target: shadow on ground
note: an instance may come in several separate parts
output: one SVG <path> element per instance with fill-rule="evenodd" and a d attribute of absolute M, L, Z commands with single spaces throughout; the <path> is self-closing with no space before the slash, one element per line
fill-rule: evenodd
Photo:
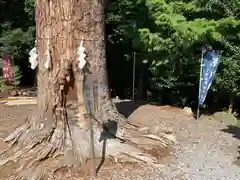
<path fill-rule="evenodd" d="M 240 146 L 238 146 L 238 151 L 239 155 L 236 160 L 236 161 L 233 162 L 234 164 L 240 167 Z"/>
<path fill-rule="evenodd" d="M 127 118 L 138 108 L 141 106 L 145 105 L 149 103 L 148 101 L 137 101 L 134 103 L 131 101 L 120 101 L 122 102 L 117 102 L 115 103 L 118 111 L 122 114 Z"/>
<path fill-rule="evenodd" d="M 238 162 L 239 160 L 239 167 L 240 165 L 240 146 L 238 147 L 239 151 L 238 150 L 239 155 L 237 159 Z"/>
<path fill-rule="evenodd" d="M 102 157 L 100 162 L 98 166 L 97 167 L 96 172 L 99 172 L 100 168 L 101 168 L 105 161 L 106 155 L 106 148 L 107 140 L 109 139 L 113 139 L 111 138 L 115 139 L 116 138 L 116 134 L 118 127 L 117 122 L 113 120 L 112 122 L 112 120 L 108 120 L 108 122 L 107 122 L 102 125 L 103 129 L 103 130 L 100 136 L 99 141 L 99 142 L 103 142 L 102 155 Z M 111 129 L 111 133 L 110 133 L 105 129 Z"/>
<path fill-rule="evenodd" d="M 228 128 L 224 129 L 222 129 L 222 131 L 228 133 L 232 134 L 234 138 L 240 139 L 240 127 L 231 125 L 229 125 Z M 238 151 L 239 155 L 236 160 L 236 161 L 233 162 L 235 165 L 240 166 L 240 146 L 238 146 Z"/>
<path fill-rule="evenodd" d="M 229 125 L 228 128 L 224 129 L 221 130 L 221 131 L 232 134 L 234 138 L 240 139 L 240 127 L 231 125 Z"/>

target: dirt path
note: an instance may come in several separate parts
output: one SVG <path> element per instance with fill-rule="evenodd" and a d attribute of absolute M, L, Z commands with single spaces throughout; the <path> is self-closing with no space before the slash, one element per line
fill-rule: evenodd
<path fill-rule="evenodd" d="M 240 179 L 240 168 L 233 163 L 232 162 L 239 156 L 237 148 L 240 144 L 239 136 L 234 137 L 233 134 L 221 131 L 229 128 L 225 125 L 214 121 L 197 121 L 187 115 L 181 110 L 177 108 L 163 107 L 158 107 L 149 105 L 139 106 L 133 105 L 128 102 L 118 103 L 118 108 L 127 115 L 130 115 L 128 119 L 142 126 L 154 127 L 161 131 L 172 132 L 177 138 L 176 152 L 162 160 L 163 167 L 156 169 L 144 166 L 131 164 L 127 165 L 125 164 L 111 165 L 107 164 L 100 170 L 98 179 L 105 180 L 156 180 L 199 180 L 236 180 Z M 6 148 L 6 144 L 2 140 L 9 132 L 24 122 L 24 118 L 34 109 L 34 105 L 11 106 L 7 107 L 0 104 L 0 150 Z M 64 171 L 51 178 L 52 179 L 84 180 L 91 179 L 88 174 L 81 173 L 78 171 L 74 172 Z M 10 175 L 13 169 L 0 169 L 0 180 L 11 179 Z M 8 175 L 8 178 L 3 178 Z"/>

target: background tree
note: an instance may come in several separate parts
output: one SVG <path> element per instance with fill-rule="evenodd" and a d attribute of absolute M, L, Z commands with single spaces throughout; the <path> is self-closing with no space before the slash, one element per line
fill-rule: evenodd
<path fill-rule="evenodd" d="M 30 82 L 33 82 L 34 78 L 31 78 L 34 74 L 32 70 L 29 68 L 28 59 L 28 53 L 34 45 L 35 37 L 35 20 L 34 15 L 35 11 L 34 6 L 35 0 L 26 0 L 12 1 L 2 0 L 0 3 L 0 56 L 3 57 L 6 55 L 10 55 L 12 60 L 14 64 L 20 67 L 20 71 L 23 76 L 20 79 L 22 85 L 26 85 Z"/>
<path fill-rule="evenodd" d="M 238 80 L 238 69 L 239 53 L 239 15 L 237 7 L 238 2 L 232 1 L 231 3 L 223 1 L 175 1 L 153 0 L 144 0 L 140 2 L 148 8 L 148 16 L 153 20 L 154 24 L 146 28 L 142 28 L 138 30 L 141 41 L 144 45 L 144 51 L 150 54 L 147 59 L 153 74 L 152 83 L 152 88 L 157 90 L 163 103 L 167 103 L 181 105 L 192 105 L 196 104 L 200 64 L 201 48 L 207 44 L 212 45 L 214 49 L 218 49 L 223 50 L 223 62 L 218 72 L 218 84 L 227 84 L 232 87 L 225 86 L 229 92 L 233 89 L 238 89 L 236 83 Z M 227 74 L 221 71 L 230 71 L 235 75 L 231 75 L 231 81 Z M 167 98 L 167 102 L 162 97 L 174 97 L 171 99 Z M 224 86 L 218 86 L 218 91 Z M 184 92 L 193 92 L 187 94 Z"/>

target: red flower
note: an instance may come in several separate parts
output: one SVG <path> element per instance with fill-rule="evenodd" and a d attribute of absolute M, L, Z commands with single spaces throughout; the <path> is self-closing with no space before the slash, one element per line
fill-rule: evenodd
<path fill-rule="evenodd" d="M 9 55 L 7 55 L 4 57 L 3 66 L 3 74 L 6 84 L 10 84 L 14 83 L 14 75 L 11 63 L 11 60 Z"/>

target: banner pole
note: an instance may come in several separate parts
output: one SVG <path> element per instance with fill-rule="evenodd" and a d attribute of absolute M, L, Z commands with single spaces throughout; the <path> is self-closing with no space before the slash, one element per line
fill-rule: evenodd
<path fill-rule="evenodd" d="M 93 122 L 92 114 L 90 114 L 89 119 L 90 136 L 91 153 L 92 165 L 93 176 L 96 177 L 97 175 L 96 165 L 95 154 L 94 139 L 93 123 L 92 120 Z"/>
<path fill-rule="evenodd" d="M 203 52 L 204 54 L 203 49 L 202 47 L 201 60 L 200 71 L 199 86 L 198 99 L 197 114 L 197 121 L 199 119 L 200 111 L 200 104 L 199 99 L 201 88 L 202 75 L 203 65 Z"/>
<path fill-rule="evenodd" d="M 88 121 L 89 131 L 90 139 L 89 137 L 90 143 L 90 149 L 91 153 L 90 154 L 91 158 L 92 172 L 93 177 L 96 178 L 97 174 L 96 163 L 95 157 L 94 136 L 93 123 L 94 117 L 92 113 L 95 109 L 95 105 L 94 98 L 95 97 L 94 90 L 94 86 L 93 82 L 90 86 L 92 85 L 91 89 L 91 93 L 87 95 L 84 97 L 84 101 L 86 108 L 86 112 L 87 112 L 84 116 L 84 118 Z M 89 86 L 88 87 L 89 89 Z"/>
<path fill-rule="evenodd" d="M 94 117 L 92 113 L 92 110 L 95 111 L 96 109 L 95 99 L 95 95 L 96 95 L 94 91 L 95 90 L 94 85 L 93 83 L 92 86 L 92 108 L 93 108 L 91 111 L 91 107 L 90 110 L 89 122 L 90 134 L 91 151 L 92 167 L 93 175 L 96 179 L 97 174 L 96 163 L 95 148 L 94 137 L 93 122 Z"/>

